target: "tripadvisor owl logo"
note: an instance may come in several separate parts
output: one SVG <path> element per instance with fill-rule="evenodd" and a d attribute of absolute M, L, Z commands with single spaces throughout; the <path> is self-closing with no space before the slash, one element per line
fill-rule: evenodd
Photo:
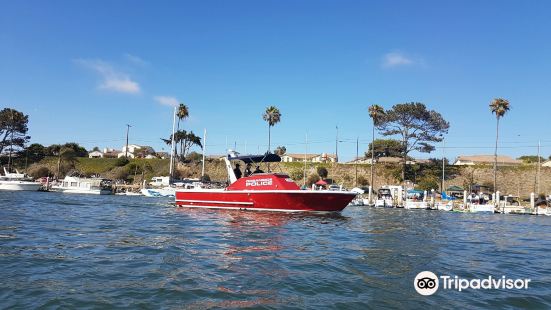
<path fill-rule="evenodd" d="M 417 292 L 422 295 L 427 296 L 434 294 L 438 289 L 439 285 L 439 281 L 437 276 L 433 272 L 427 271 L 422 271 L 415 277 L 414 282 L 414 287 Z"/>

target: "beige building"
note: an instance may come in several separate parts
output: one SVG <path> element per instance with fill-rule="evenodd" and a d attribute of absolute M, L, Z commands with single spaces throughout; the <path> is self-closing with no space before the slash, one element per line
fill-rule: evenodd
<path fill-rule="evenodd" d="M 303 161 L 316 163 L 329 162 L 336 162 L 337 160 L 335 155 L 333 154 L 329 154 L 323 153 L 321 154 L 285 154 L 281 156 L 282 160 L 282 162 L 305 162 Z"/>
<path fill-rule="evenodd" d="M 473 165 L 493 165 L 494 161 L 494 155 L 477 155 L 463 156 L 457 156 L 456 162 L 455 160 L 454 165 L 458 166 Z M 522 161 L 514 159 L 509 156 L 499 155 L 497 158 L 497 164 L 500 166 L 509 166 L 518 165 L 522 164 Z"/>

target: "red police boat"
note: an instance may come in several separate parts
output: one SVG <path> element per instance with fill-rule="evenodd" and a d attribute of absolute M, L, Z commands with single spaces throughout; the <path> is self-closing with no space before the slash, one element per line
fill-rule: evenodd
<path fill-rule="evenodd" d="M 211 208 L 268 211 L 297 212 L 337 212 L 342 210 L 355 198 L 356 193 L 345 191 L 313 190 L 302 190 L 288 175 L 279 173 L 256 173 L 237 179 L 231 164 L 237 161 L 256 165 L 263 163 L 280 162 L 281 158 L 275 154 L 269 154 L 254 156 L 238 156 L 234 153 L 224 158 L 229 178 L 230 185 L 225 188 L 213 189 L 198 187 L 187 189 L 177 189 L 175 197 L 176 205 L 183 207 Z"/>

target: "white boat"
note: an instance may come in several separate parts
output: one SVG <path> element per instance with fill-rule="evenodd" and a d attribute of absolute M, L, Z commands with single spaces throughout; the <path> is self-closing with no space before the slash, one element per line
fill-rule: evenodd
<path fill-rule="evenodd" d="M 417 190 L 408 190 L 406 194 L 406 200 L 404 206 L 405 209 L 426 209 L 428 208 L 428 204 L 425 200 L 425 192 Z"/>
<path fill-rule="evenodd" d="M 159 188 L 145 188 L 141 189 L 141 194 L 147 197 L 175 197 L 176 188 L 168 186 L 167 187 Z"/>
<path fill-rule="evenodd" d="M 42 186 L 42 184 L 33 181 L 26 175 L 17 171 L 17 169 L 15 173 L 9 173 L 7 169 L 4 166 L 4 176 L 0 176 L 0 190 L 15 191 L 38 191 Z"/>
<path fill-rule="evenodd" d="M 366 190 L 358 187 L 355 187 L 350 190 L 350 191 L 358 194 L 350 203 L 350 205 L 355 206 L 360 206 L 369 205 L 369 202 L 367 198 L 364 198 L 364 193 L 365 195 Z"/>
<path fill-rule="evenodd" d="M 470 203 L 469 205 L 468 203 L 468 208 L 469 212 L 475 213 L 482 212 L 490 213 L 494 213 L 495 208 L 494 205 L 490 204 L 478 204 Z"/>
<path fill-rule="evenodd" d="M 111 180 L 98 178 L 84 178 L 67 176 L 59 183 L 51 186 L 50 190 L 64 193 L 79 194 L 91 194 L 108 195 L 113 194 L 112 188 L 112 184 Z"/>
<path fill-rule="evenodd" d="M 435 205 L 436 209 L 442 211 L 452 211 L 453 209 L 453 201 L 438 201 L 440 202 L 436 202 Z"/>
<path fill-rule="evenodd" d="M 521 203 L 520 197 L 511 195 L 507 195 L 500 200 L 498 207 L 494 208 L 497 213 L 508 214 L 523 214 L 530 213 L 530 209 L 527 207 L 522 206 Z"/>
<path fill-rule="evenodd" d="M 124 196 L 142 196 L 143 194 L 141 193 L 129 191 L 125 191 L 127 192 L 120 192 L 115 194 L 115 195 Z"/>
<path fill-rule="evenodd" d="M 547 206 L 539 206 L 535 208 L 535 212 L 532 214 L 537 215 L 542 215 L 551 216 L 551 208 Z"/>
<path fill-rule="evenodd" d="M 391 208 L 395 207 L 395 200 L 390 189 L 386 187 L 383 187 L 378 190 L 377 199 L 376 199 L 374 207 L 382 207 Z"/>

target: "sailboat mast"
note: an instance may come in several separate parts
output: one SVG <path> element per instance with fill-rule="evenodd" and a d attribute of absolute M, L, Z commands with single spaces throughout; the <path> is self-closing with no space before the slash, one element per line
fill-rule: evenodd
<path fill-rule="evenodd" d="M 441 192 L 444 193 L 445 191 L 445 154 L 445 143 L 443 139 L 442 141 L 442 179 Z"/>
<path fill-rule="evenodd" d="M 304 163 L 304 172 L 303 176 L 304 180 L 304 186 L 306 186 L 306 179 L 307 163 L 306 159 L 308 151 L 308 135 L 306 132 L 305 139 L 305 146 Z"/>
<path fill-rule="evenodd" d="M 202 177 L 204 177 L 205 173 L 205 161 L 206 143 L 206 138 L 207 132 L 205 127 L 204 131 L 203 142 L 202 166 Z"/>
<path fill-rule="evenodd" d="M 175 139 L 174 134 L 175 136 L 176 117 L 177 111 L 177 107 L 174 107 L 173 118 L 173 123 L 171 141 L 171 150 L 170 161 L 169 176 L 170 180 L 172 180 L 174 167 L 174 161 L 175 143 Z"/>

